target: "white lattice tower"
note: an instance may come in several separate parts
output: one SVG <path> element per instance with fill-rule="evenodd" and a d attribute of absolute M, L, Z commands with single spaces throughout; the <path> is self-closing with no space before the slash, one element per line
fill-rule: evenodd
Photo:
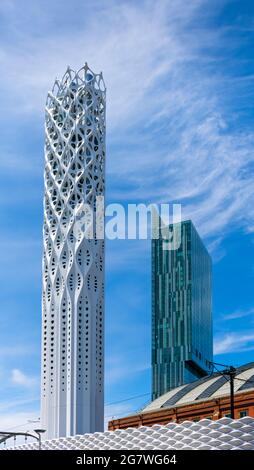
<path fill-rule="evenodd" d="M 80 230 L 77 224 L 77 215 L 82 204 L 89 204 L 94 211 L 97 196 L 104 196 L 105 152 L 105 85 L 101 74 L 94 74 L 86 64 L 77 72 L 68 68 L 62 80 L 56 80 L 52 92 L 49 92 L 46 105 L 45 182 L 44 217 L 43 295 L 42 304 L 43 315 L 42 348 L 42 377 L 41 424 L 47 431 L 47 438 L 86 433 L 103 430 L 104 405 L 104 239 L 96 239 L 94 225 L 92 225 L 93 238 L 88 239 L 84 230 Z"/>

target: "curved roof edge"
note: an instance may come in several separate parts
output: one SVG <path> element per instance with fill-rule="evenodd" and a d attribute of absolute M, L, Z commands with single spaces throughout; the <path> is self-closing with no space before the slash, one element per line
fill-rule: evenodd
<path fill-rule="evenodd" d="M 186 384 L 180 386 L 167 392 L 163 395 L 153 401 L 144 408 L 141 412 L 146 412 L 153 411 L 165 408 L 169 408 L 195 402 L 208 400 L 212 398 L 229 395 L 230 391 L 229 380 L 224 376 L 223 376 L 221 371 L 204 377 L 193 382 Z M 248 391 L 254 388 L 254 362 L 251 362 L 236 368 L 235 387 L 235 393 L 239 393 L 244 391 Z"/>

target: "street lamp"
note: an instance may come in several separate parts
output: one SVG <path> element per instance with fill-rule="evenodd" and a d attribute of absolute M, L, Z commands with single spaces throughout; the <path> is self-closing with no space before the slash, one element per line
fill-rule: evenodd
<path fill-rule="evenodd" d="M 37 434 L 38 434 L 39 450 L 41 450 L 41 434 L 47 431 L 44 429 L 36 429 L 33 431 Z"/>

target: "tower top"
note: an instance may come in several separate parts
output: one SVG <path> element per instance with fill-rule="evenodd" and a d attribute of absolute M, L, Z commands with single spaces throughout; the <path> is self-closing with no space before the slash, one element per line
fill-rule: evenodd
<path fill-rule="evenodd" d="M 68 87 L 72 84 L 74 84 L 78 87 L 85 86 L 89 84 L 94 86 L 99 93 L 106 94 L 106 88 L 102 72 L 98 73 L 93 72 L 93 70 L 89 67 L 87 62 L 85 62 L 84 66 L 79 69 L 80 70 L 74 71 L 68 64 L 66 71 L 61 79 L 56 78 L 52 89 L 48 96 L 53 97 L 51 96 L 57 97 L 63 94 Z"/>

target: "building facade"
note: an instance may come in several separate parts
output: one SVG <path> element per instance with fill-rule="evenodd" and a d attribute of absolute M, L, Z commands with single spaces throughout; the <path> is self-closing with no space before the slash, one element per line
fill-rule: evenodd
<path fill-rule="evenodd" d="M 56 80 L 52 91 L 48 95 L 46 107 L 46 116 L 44 221 L 43 234 L 44 242 L 43 265 L 42 330 L 41 426 L 46 430 L 46 437 L 50 438 L 101 431 L 104 427 L 104 239 L 97 237 L 96 226 L 93 216 L 97 198 L 104 196 L 105 162 L 105 88 L 102 74 L 94 74 L 86 64 L 77 72 L 68 68 L 62 80 Z"/>
<path fill-rule="evenodd" d="M 166 393 L 149 404 L 136 414 L 113 420 L 108 423 L 109 430 L 122 429 L 126 429 L 131 427 L 150 426 L 157 424 L 165 425 L 171 422 L 177 423 L 181 423 L 185 421 L 199 421 L 203 419 L 207 419 L 215 421 L 225 417 L 231 418 L 230 385 L 228 377 L 218 373 L 214 373 L 193 382 L 181 386 Z M 236 375 L 234 381 L 234 416 L 236 420 L 247 416 L 254 418 L 254 362 L 243 365 L 236 369 Z"/>
<path fill-rule="evenodd" d="M 211 288 L 211 259 L 191 220 L 180 223 L 181 242 L 179 247 L 173 250 L 165 249 L 167 245 L 164 230 L 160 229 L 160 238 L 152 240 L 152 401 L 173 388 L 197 379 L 209 373 L 211 367 L 209 361 L 213 361 L 213 350 Z M 170 233 L 173 229 L 173 224 L 169 228 Z"/>

